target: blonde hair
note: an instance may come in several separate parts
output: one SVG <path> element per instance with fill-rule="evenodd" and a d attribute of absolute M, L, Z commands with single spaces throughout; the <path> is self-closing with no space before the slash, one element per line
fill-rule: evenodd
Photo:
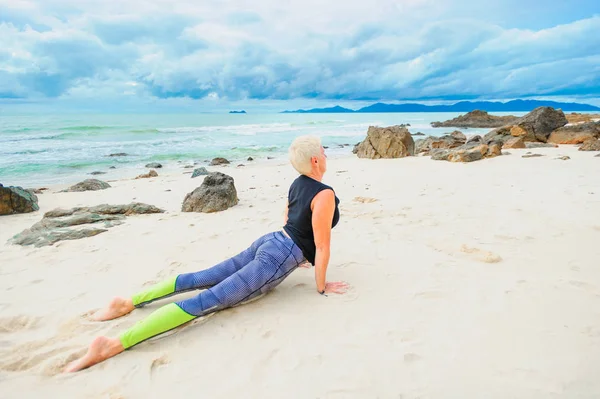
<path fill-rule="evenodd" d="M 289 159 L 293 167 L 301 174 L 308 174 L 312 172 L 311 157 L 321 157 L 321 140 L 318 136 L 308 135 L 304 135 L 296 138 L 289 147 Z"/>

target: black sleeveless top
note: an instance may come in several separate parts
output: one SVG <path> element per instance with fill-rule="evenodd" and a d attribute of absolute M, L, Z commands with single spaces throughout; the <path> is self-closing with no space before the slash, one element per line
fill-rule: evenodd
<path fill-rule="evenodd" d="M 311 203 L 314 197 L 321 191 L 325 189 L 332 189 L 331 187 L 304 175 L 300 175 L 290 186 L 288 197 L 288 219 L 286 224 L 283 228 L 294 242 L 302 251 L 305 258 L 313 265 L 315 264 L 316 249 L 312 225 L 312 216 Z M 339 200 L 336 195 L 335 200 L 335 209 L 332 222 L 332 229 L 339 222 L 339 210 L 338 208 Z"/>

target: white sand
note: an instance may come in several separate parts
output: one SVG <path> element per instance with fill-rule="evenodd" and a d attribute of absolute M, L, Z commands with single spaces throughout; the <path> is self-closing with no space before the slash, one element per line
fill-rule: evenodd
<path fill-rule="evenodd" d="M 85 314 L 107 304 L 113 295 L 130 295 L 149 283 L 171 275 L 205 268 L 243 249 L 263 233 L 281 228 L 286 192 L 295 175 L 287 164 L 212 168 L 234 176 L 241 203 L 219 214 L 180 213 L 183 196 L 201 184 L 202 178 L 193 179 L 182 170 L 153 179 L 116 181 L 108 191 L 57 194 L 59 186 L 39 196 L 40 212 L 0 217 L 0 398 L 452 398 L 599 398 L 600 392 L 600 159 L 592 152 L 580 152 L 571 145 L 555 149 L 509 150 L 509 155 L 468 164 L 456 164 L 419 157 L 389 160 L 331 159 L 325 182 L 334 186 L 341 201 L 341 219 L 333 234 L 333 251 L 327 280 L 348 282 L 353 288 L 346 295 L 322 297 L 315 292 L 313 269 L 298 269 L 273 292 L 256 302 L 197 321 L 161 339 L 149 341 L 88 370 L 68 375 L 58 373 L 67 361 L 81 354 L 96 335 L 115 336 L 169 300 L 140 309 L 121 319 L 102 323 L 88 321 Z M 39 220 L 45 211 L 58 207 L 127 203 L 136 200 L 165 208 L 167 213 L 127 217 L 126 223 L 98 236 L 42 248 L 8 246 L 6 240 Z M 546 155 L 539 158 L 521 158 L 528 151 Z M 356 197 L 376 198 L 375 202 L 352 201 Z M 570 155 L 570 161 L 556 160 L 559 155 Z"/>

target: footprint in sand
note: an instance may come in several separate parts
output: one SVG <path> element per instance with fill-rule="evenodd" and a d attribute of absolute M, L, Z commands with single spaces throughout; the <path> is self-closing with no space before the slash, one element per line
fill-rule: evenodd
<path fill-rule="evenodd" d="M 468 247 L 467 245 L 463 244 L 461 247 L 461 252 L 468 254 L 474 259 L 481 262 L 488 263 L 497 263 L 503 259 L 498 255 L 488 251 L 481 250 L 477 248 Z"/>
<path fill-rule="evenodd" d="M 161 367 L 170 363 L 170 361 L 167 355 L 165 354 L 164 354 L 159 357 L 154 359 L 151 364 L 150 367 L 150 371 L 151 377 L 153 377 L 155 372 Z"/>
<path fill-rule="evenodd" d="M 413 296 L 414 298 L 433 299 L 438 299 L 443 298 L 447 295 L 442 291 L 434 289 L 428 290 L 415 293 Z"/>
<path fill-rule="evenodd" d="M 47 341 L 35 342 L 21 345 L 13 349 L 10 354 L 3 353 L 2 360 L 0 363 L 0 371 L 19 372 L 30 370 L 40 365 L 57 356 L 60 356 L 75 348 L 74 346 L 61 346 L 44 350 Z M 52 372 L 57 369 L 61 369 L 62 362 L 58 362 L 51 365 L 50 367 L 43 370 L 46 373 Z"/>
<path fill-rule="evenodd" d="M 353 201 L 361 203 L 372 203 L 378 201 L 378 199 L 369 197 L 364 197 L 358 196 L 354 198 Z"/>
<path fill-rule="evenodd" d="M 0 318 L 0 333 L 11 333 L 19 331 L 28 330 L 36 328 L 38 324 L 41 319 L 40 317 L 36 317 L 21 315 L 17 316 Z"/>

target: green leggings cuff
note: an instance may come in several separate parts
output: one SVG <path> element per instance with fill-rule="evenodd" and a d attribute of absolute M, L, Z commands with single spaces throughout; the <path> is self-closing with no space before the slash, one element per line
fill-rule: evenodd
<path fill-rule="evenodd" d="M 142 291 L 132 296 L 133 305 L 136 307 L 140 307 L 155 300 L 163 298 L 171 295 L 175 293 L 175 288 L 176 284 L 177 276 L 175 276 L 166 280 L 153 285 Z"/>
<path fill-rule="evenodd" d="M 125 350 L 148 339 L 171 330 L 192 320 L 198 317 L 189 314 L 182 310 L 178 305 L 171 303 L 160 308 L 121 334 L 119 338 Z"/>

